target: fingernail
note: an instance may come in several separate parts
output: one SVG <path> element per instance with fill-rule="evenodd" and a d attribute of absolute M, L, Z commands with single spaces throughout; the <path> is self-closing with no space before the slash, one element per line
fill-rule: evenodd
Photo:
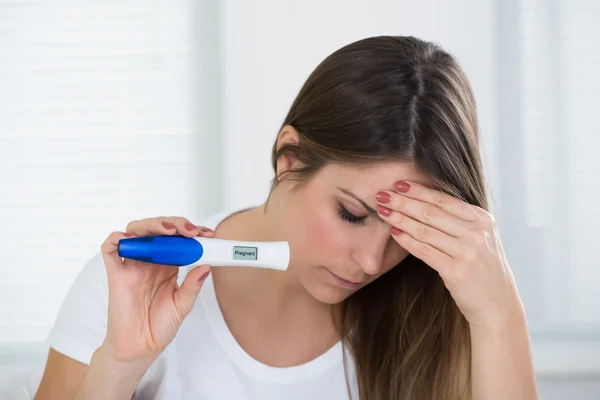
<path fill-rule="evenodd" d="M 193 231 L 198 229 L 198 227 L 188 222 L 186 222 L 185 227 L 188 231 Z"/>
<path fill-rule="evenodd" d="M 403 181 L 397 181 L 394 186 L 397 191 L 403 193 L 409 192 L 410 186 L 407 182 Z"/>
<path fill-rule="evenodd" d="M 124 236 L 127 237 L 132 237 L 136 234 L 132 233 L 124 233 Z"/>
<path fill-rule="evenodd" d="M 402 232 L 402 231 L 395 227 L 392 227 L 391 229 L 391 233 L 394 235 L 398 236 L 403 233 Z"/>
<path fill-rule="evenodd" d="M 172 229 L 176 227 L 174 225 L 167 222 L 162 222 L 162 226 L 166 229 Z"/>
<path fill-rule="evenodd" d="M 213 232 L 213 230 L 209 228 L 205 227 L 203 227 L 201 228 L 202 232 Z"/>
<path fill-rule="evenodd" d="M 378 201 L 382 203 L 388 203 L 391 201 L 391 197 L 389 193 L 381 191 L 379 192 L 378 192 L 376 196 L 377 200 Z"/>
<path fill-rule="evenodd" d="M 210 270 L 208 271 L 207 271 L 203 274 L 202 275 L 199 279 L 198 282 L 200 282 L 204 281 L 209 274 L 210 274 Z"/>
<path fill-rule="evenodd" d="M 379 205 L 378 206 L 378 212 L 383 215 L 387 217 L 391 216 L 392 210 L 386 207 Z"/>

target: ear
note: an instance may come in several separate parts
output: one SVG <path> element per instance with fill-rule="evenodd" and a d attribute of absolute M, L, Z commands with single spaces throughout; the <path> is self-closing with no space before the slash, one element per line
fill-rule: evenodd
<path fill-rule="evenodd" d="M 300 140 L 300 136 L 297 130 L 293 127 L 289 125 L 285 125 L 281 130 L 279 134 L 276 147 L 277 151 L 283 147 L 289 145 L 298 146 Z M 284 172 L 289 170 L 296 166 L 299 162 L 293 153 L 287 152 L 281 155 L 277 161 L 277 169 L 276 173 L 278 177 Z"/>

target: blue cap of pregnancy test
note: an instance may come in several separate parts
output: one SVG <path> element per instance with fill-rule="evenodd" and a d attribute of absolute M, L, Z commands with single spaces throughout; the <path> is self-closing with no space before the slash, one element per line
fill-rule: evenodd
<path fill-rule="evenodd" d="M 202 256 L 204 252 L 202 244 L 193 238 L 175 235 L 163 235 L 161 236 L 145 236 L 121 239 L 118 244 L 118 256 L 125 258 L 145 262 L 165 265 L 178 266 L 182 266 L 191 264 L 199 260 Z"/>

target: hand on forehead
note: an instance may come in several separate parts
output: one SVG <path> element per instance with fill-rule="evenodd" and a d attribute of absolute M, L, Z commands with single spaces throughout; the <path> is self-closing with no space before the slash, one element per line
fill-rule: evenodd
<path fill-rule="evenodd" d="M 370 200 L 380 190 L 394 190 L 394 184 L 399 181 L 409 181 L 418 183 L 431 188 L 431 181 L 422 173 L 416 170 L 413 164 L 409 163 L 393 162 L 385 162 L 353 166 L 332 164 L 326 167 L 327 171 L 324 171 L 332 186 L 341 187 L 350 191 L 365 200 Z M 371 202 L 368 204 L 375 204 Z"/>

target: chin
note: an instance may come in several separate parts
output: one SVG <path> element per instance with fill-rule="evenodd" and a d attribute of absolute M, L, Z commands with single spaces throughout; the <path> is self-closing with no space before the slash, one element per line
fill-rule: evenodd
<path fill-rule="evenodd" d="M 347 289 L 341 288 L 337 288 L 333 286 L 323 283 L 315 282 L 311 282 L 311 284 L 305 286 L 306 290 L 319 302 L 332 305 L 339 304 L 347 298 L 354 292 Z"/>

